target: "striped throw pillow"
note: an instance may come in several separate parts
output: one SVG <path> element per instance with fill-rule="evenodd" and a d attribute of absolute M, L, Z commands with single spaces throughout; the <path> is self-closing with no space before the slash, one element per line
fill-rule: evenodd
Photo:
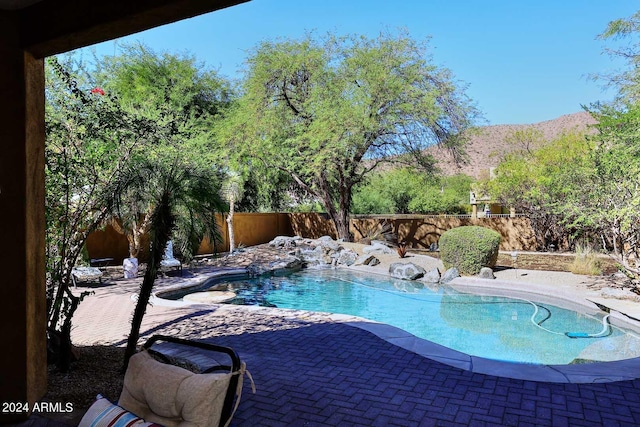
<path fill-rule="evenodd" d="M 96 400 L 84 415 L 78 427 L 162 427 L 159 424 L 148 422 L 123 408 L 112 403 L 107 399 L 100 395 L 98 395 Z"/>

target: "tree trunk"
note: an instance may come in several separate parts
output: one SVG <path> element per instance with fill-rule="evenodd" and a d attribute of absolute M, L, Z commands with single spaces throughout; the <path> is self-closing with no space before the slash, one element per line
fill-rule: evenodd
<path fill-rule="evenodd" d="M 135 354 L 140 333 L 141 324 L 149 301 L 163 254 L 175 222 L 169 197 L 166 193 L 153 211 L 151 221 L 152 239 L 150 251 L 150 259 L 141 285 L 139 294 L 132 320 L 131 331 L 129 335 L 124 357 L 123 373 L 127 369 L 130 357 Z"/>
<path fill-rule="evenodd" d="M 353 236 L 349 229 L 350 221 L 350 217 L 348 212 L 340 211 L 337 212 L 337 216 L 334 220 L 336 228 L 338 234 L 338 238 L 344 239 L 344 241 L 349 242 L 353 241 Z"/>
<path fill-rule="evenodd" d="M 229 197 L 229 213 L 226 220 L 228 228 L 229 242 L 229 253 L 233 253 L 235 249 L 235 239 L 233 223 L 234 210 L 234 206 L 235 202 L 234 197 Z"/>
<path fill-rule="evenodd" d="M 353 242 L 353 237 L 349 229 L 350 221 L 349 211 L 351 199 L 351 186 L 345 185 L 340 185 L 339 203 L 339 209 L 336 209 L 333 199 L 330 194 L 332 194 L 328 180 L 325 173 L 322 172 L 318 181 L 322 203 L 334 225 L 336 229 L 338 239 L 342 239 L 347 242 Z"/>

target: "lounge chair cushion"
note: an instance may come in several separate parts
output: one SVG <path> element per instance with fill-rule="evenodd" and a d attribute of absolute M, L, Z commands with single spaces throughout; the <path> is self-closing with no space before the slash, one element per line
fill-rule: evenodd
<path fill-rule="evenodd" d="M 181 266 L 181 262 L 178 260 L 174 258 L 172 259 L 165 259 L 161 260 L 160 265 L 165 268 L 175 267 L 179 267 Z"/>
<path fill-rule="evenodd" d="M 72 274 L 79 280 L 87 280 L 96 279 L 102 277 L 103 273 L 99 268 L 93 267 L 73 267 L 72 270 Z"/>
<path fill-rule="evenodd" d="M 125 409 L 112 403 L 107 399 L 100 395 L 98 395 L 96 400 L 84 415 L 78 427 L 162 427 L 157 424 L 148 422 L 134 414 L 130 413 Z"/>
<path fill-rule="evenodd" d="M 152 358 L 146 350 L 133 356 L 130 360 L 125 376 L 123 389 L 118 404 L 148 421 L 152 421 L 168 427 L 191 427 L 218 426 L 225 397 L 231 378 L 231 373 L 196 374 L 183 368 L 162 363 Z"/>

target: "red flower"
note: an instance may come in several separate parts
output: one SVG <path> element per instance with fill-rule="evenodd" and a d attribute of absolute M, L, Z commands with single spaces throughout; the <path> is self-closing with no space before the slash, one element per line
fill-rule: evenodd
<path fill-rule="evenodd" d="M 91 89 L 91 94 L 98 94 L 102 96 L 106 95 L 103 89 L 99 87 L 94 87 L 96 88 Z"/>

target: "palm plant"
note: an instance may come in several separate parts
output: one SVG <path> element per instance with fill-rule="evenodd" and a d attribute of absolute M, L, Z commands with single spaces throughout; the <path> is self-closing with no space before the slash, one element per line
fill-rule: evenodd
<path fill-rule="evenodd" d="M 220 239 L 215 214 L 223 211 L 224 204 L 220 197 L 219 176 L 214 170 L 177 157 L 169 159 L 149 156 L 132 165 L 113 188 L 113 197 L 111 205 L 114 213 L 123 212 L 122 206 L 130 206 L 131 195 L 136 195 L 140 201 L 144 201 L 149 208 L 148 216 L 150 241 L 149 259 L 133 315 L 131 328 L 125 353 L 124 369 L 126 369 L 129 359 L 135 352 L 140 333 L 140 329 L 167 242 L 174 237 L 180 244 L 184 255 L 192 254 L 205 236 L 215 242 Z"/>

